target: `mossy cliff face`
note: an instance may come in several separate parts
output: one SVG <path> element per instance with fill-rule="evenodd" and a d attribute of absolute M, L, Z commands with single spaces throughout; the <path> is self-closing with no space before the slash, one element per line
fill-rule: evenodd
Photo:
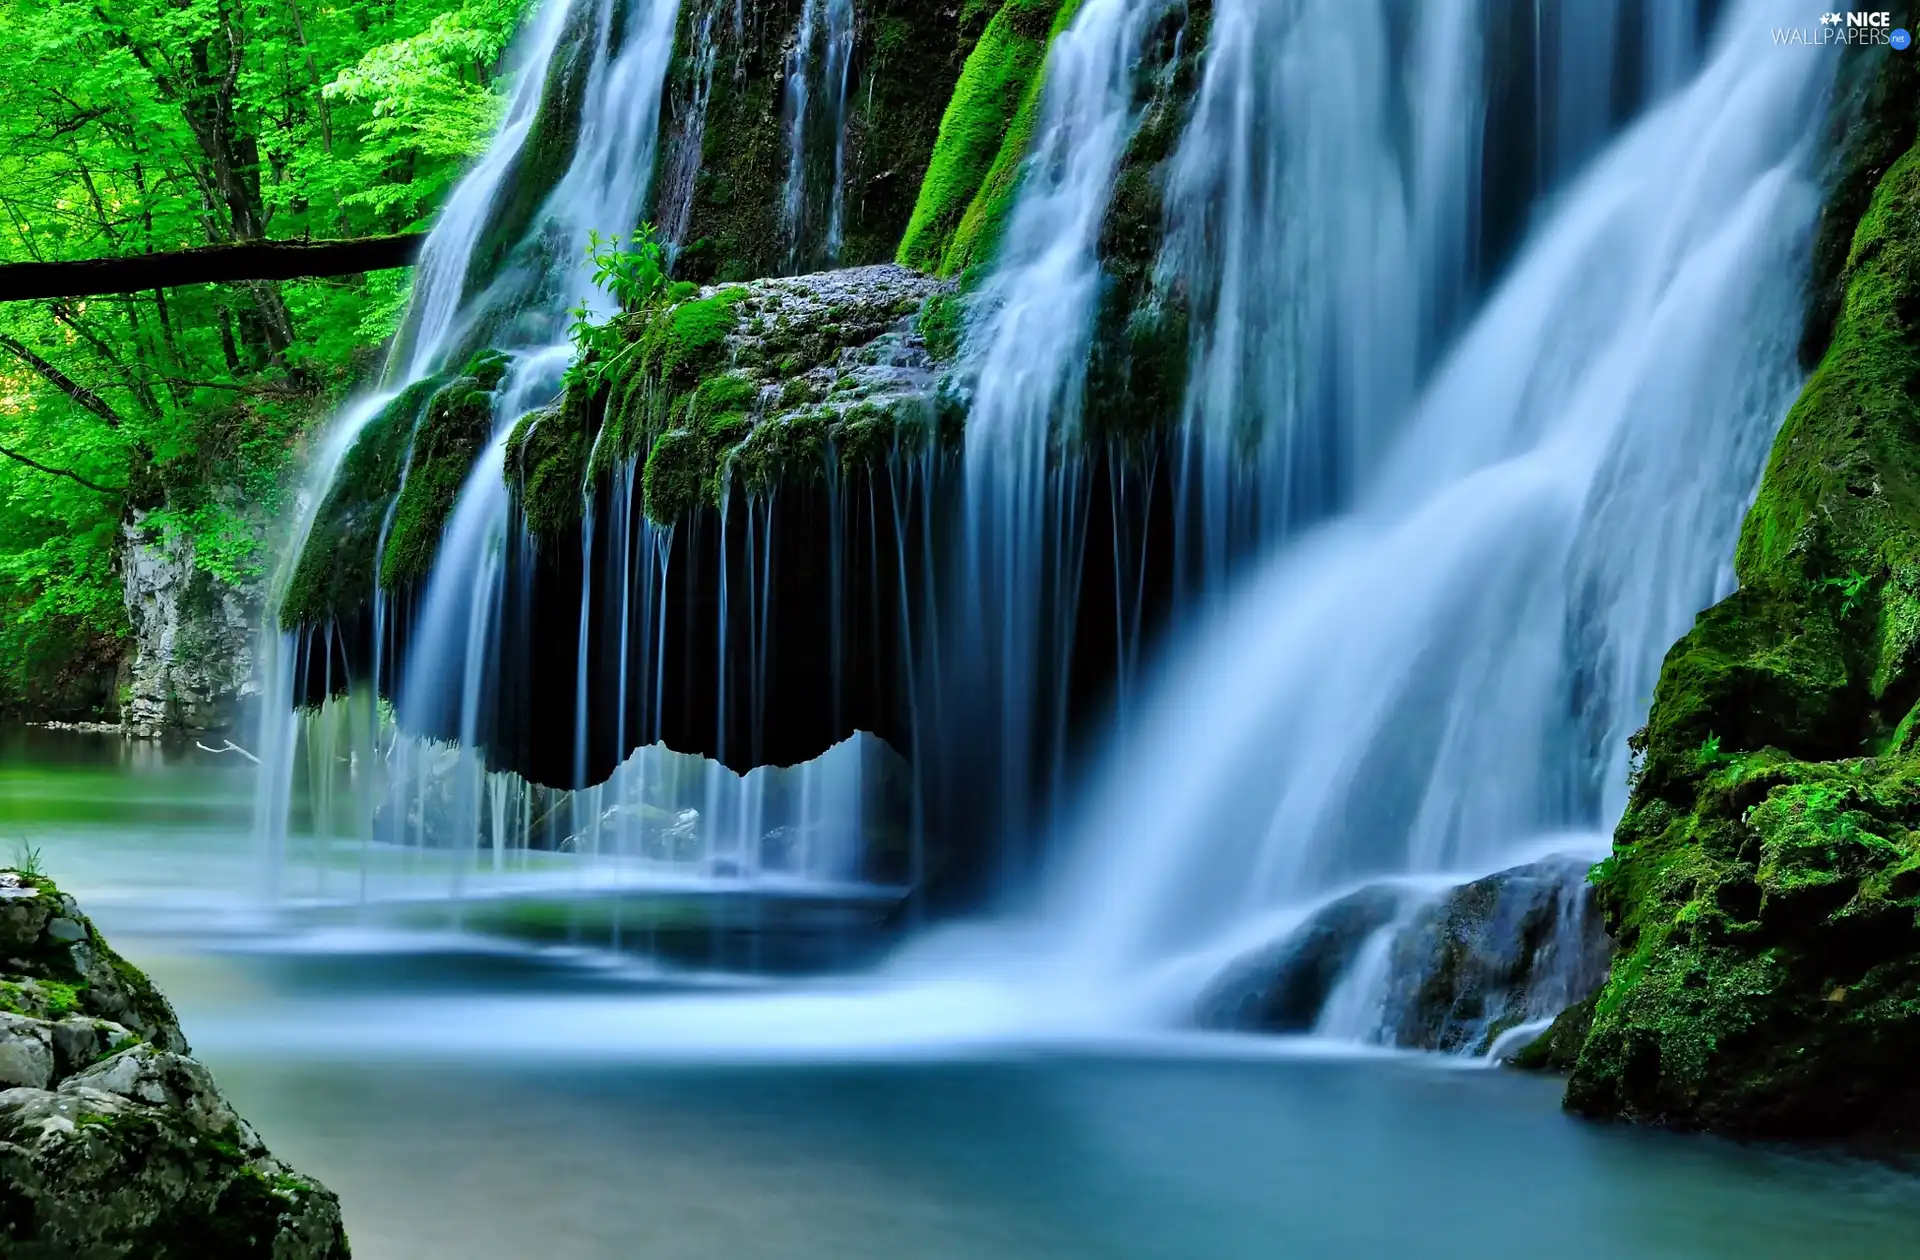
<path fill-rule="evenodd" d="M 488 287 L 529 235 L 543 203 L 568 170 L 577 148 L 588 80 L 593 61 L 593 43 L 600 5 L 584 1 L 575 5 L 547 66 L 538 107 L 521 145 L 501 179 L 501 194 L 491 207 L 468 266 L 463 296 L 471 296 Z M 623 231 L 626 225 L 609 225 L 607 231 Z"/>
<path fill-rule="evenodd" d="M 1150 440 L 1178 420 L 1187 385 L 1191 351 L 1189 298 L 1176 269 L 1162 265 L 1166 223 L 1165 198 L 1175 152 L 1188 122 L 1211 27 L 1212 0 L 1192 0 L 1170 9 L 1149 36 L 1142 62 L 1140 89 L 1145 98 L 1140 121 L 1122 159 L 1097 245 L 1105 280 L 1095 312 L 1083 425 L 1086 434 L 1131 446 Z"/>
<path fill-rule="evenodd" d="M 281 628 L 322 625 L 358 610 L 371 601 L 376 581 L 382 589 L 401 590 L 425 582 L 443 529 L 465 478 L 489 439 L 493 419 L 492 396 L 504 374 L 507 360 L 495 352 L 481 352 L 456 374 L 431 377 L 405 389 L 366 425 L 343 461 L 281 599 Z"/>
<path fill-rule="evenodd" d="M 943 367 L 917 329 L 917 314 L 943 287 L 904 268 L 881 266 L 673 294 L 648 310 L 620 318 L 626 346 L 600 366 L 597 382 L 573 386 L 556 406 L 523 419 L 508 441 L 507 476 L 534 536 L 555 544 L 579 522 L 584 494 L 625 468 L 637 470 L 647 516 L 669 525 L 703 504 L 718 505 L 733 488 L 764 497 L 786 482 L 824 482 L 834 470 L 889 455 L 900 446 L 939 438 L 936 380 Z"/>
<path fill-rule="evenodd" d="M 973 6 L 920 0 L 856 0 L 844 117 L 844 145 L 837 146 L 825 76 L 823 32 L 807 55 L 811 102 L 803 146 L 804 196 L 795 232 L 782 225 L 791 145 L 785 111 L 788 72 L 805 0 L 706 0 L 683 5 L 664 123 L 663 159 L 656 220 L 676 249 L 675 274 L 701 282 L 729 282 L 835 266 L 863 266 L 892 258 L 912 210 L 949 95 L 980 26 Z M 828 231 L 838 149 L 842 235 L 836 252 L 828 249 Z"/>
<path fill-rule="evenodd" d="M 72 900 L 42 877 L 0 870 L 0 1078 L 0 1254 L 23 1257 L 83 1256 L 114 1260 L 342 1260 L 349 1255 L 337 1199 L 330 1191 L 273 1159 L 250 1127 L 230 1108 L 204 1067 L 192 1059 L 170 1008 L 143 974 L 112 950 Z"/>
<path fill-rule="evenodd" d="M 990 256 L 1012 203 L 1018 172 L 1032 141 L 1043 84 L 1043 69 L 1052 40 L 1070 24 L 1081 0 L 1006 0 L 996 6 L 989 0 L 968 0 L 961 22 L 987 12 L 993 13 L 966 60 L 941 119 L 936 143 L 896 257 L 900 264 L 951 276 Z"/>
<path fill-rule="evenodd" d="M 1568 1106 L 1583 1113 L 1768 1135 L 1914 1134 L 1920 1120 L 1920 880 L 1920 464 L 1920 150 L 1910 150 L 1880 176 L 1836 275 L 1843 296 L 1824 355 L 1785 422 L 1736 552 L 1739 592 L 1707 611 L 1668 655 L 1637 751 L 1643 756 L 1628 810 L 1594 882 L 1618 950 L 1568 1087 Z"/>

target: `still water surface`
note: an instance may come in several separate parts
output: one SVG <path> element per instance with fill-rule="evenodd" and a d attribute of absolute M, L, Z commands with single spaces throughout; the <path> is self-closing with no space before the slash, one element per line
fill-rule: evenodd
<path fill-rule="evenodd" d="M 174 998 L 191 1041 L 276 1152 L 340 1191 L 357 1256 L 370 1260 L 641 1258 L 645 1260 L 860 1260 L 867 1257 L 1146 1260 L 1276 1257 L 1571 1257 L 1911 1257 L 1920 1251 L 1920 1179 L 1881 1165 L 1573 1122 L 1557 1110 L 1557 1082 L 1398 1058 L 1337 1059 L 1264 1041 L 1195 1039 L 1125 1046 L 920 1045 L 911 1053 L 732 1058 L 725 1063 L 649 1053 L 685 996 L 591 958 L 380 924 L 291 928 L 259 910 L 257 863 L 247 836 L 249 769 L 233 760 L 90 737 L 0 732 L 0 847 L 28 844 Z"/>

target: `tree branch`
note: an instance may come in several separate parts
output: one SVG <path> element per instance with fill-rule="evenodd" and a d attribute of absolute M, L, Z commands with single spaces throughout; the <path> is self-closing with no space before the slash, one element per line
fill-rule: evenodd
<path fill-rule="evenodd" d="M 0 302 L 132 292 L 185 285 L 348 275 L 414 264 L 426 233 L 406 233 L 388 236 L 326 241 L 255 241 L 182 250 L 65 262 L 31 262 L 0 265 Z"/>
<path fill-rule="evenodd" d="M 81 406 L 117 430 L 124 423 L 118 413 L 93 391 L 77 383 L 24 345 L 10 336 L 0 334 L 0 348 L 13 353 L 37 373 Z M 17 264 L 21 266 L 37 266 L 42 264 Z"/>
<path fill-rule="evenodd" d="M 69 479 L 93 491 L 118 499 L 124 498 L 124 491 L 99 484 L 71 470 L 45 465 L 21 453 L 0 445 L 0 454 L 45 474 Z"/>

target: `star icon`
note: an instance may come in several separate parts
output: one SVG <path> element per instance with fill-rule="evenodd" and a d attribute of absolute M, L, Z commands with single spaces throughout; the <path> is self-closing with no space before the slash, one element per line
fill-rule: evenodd
<path fill-rule="evenodd" d="M 1821 19 L 1822 25 L 1838 25 L 1843 21 L 1842 14 L 1829 12 L 1824 14 Z"/>

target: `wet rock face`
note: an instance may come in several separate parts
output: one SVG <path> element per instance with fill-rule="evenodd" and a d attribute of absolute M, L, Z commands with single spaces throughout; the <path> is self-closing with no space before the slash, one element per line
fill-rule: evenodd
<path fill-rule="evenodd" d="M 259 690 L 252 678 L 252 631 L 263 603 L 264 586 L 235 587 L 196 564 L 191 540 L 167 535 L 143 525 L 137 513 L 135 520 L 123 526 L 125 545 L 122 556 L 123 592 L 132 634 L 121 718 L 128 732 L 152 737 L 168 727 L 195 730 L 223 729 L 236 724 L 240 704 Z"/>
<path fill-rule="evenodd" d="M 1403 894 L 1390 888 L 1366 888 L 1323 907 L 1283 940 L 1234 964 L 1202 997 L 1197 1005 L 1197 1022 L 1204 1028 L 1282 1033 L 1303 1033 L 1312 1030 L 1335 987 L 1356 961 L 1369 938 L 1402 914 Z"/>
<path fill-rule="evenodd" d="M 1504 871 L 1430 897 L 1402 888 L 1370 886 L 1325 905 L 1279 942 L 1238 961 L 1199 999 L 1195 1018 L 1202 1027 L 1280 1033 L 1308 1033 L 1318 1024 L 1332 995 L 1355 971 L 1368 944 L 1386 933 L 1388 969 L 1374 1040 L 1406 1048 L 1483 1055 L 1506 1029 L 1553 1016 L 1591 993 L 1605 978 L 1609 944 L 1591 904 L 1584 860 L 1558 857 Z"/>
<path fill-rule="evenodd" d="M 0 870 L 0 1255 L 141 1260 L 342 1260 L 349 1255 L 336 1196 L 278 1162 L 222 1096 L 206 1068 L 192 1059 L 169 1006 L 142 974 L 109 947 L 72 900 L 44 879 Z"/>
<path fill-rule="evenodd" d="M 1383 1014 L 1384 1040 L 1403 1047 L 1484 1054 L 1507 1028 L 1551 1017 L 1590 994 L 1605 980 L 1609 945 L 1586 882 L 1587 861 L 1558 857 L 1495 874 L 1458 888 L 1418 912 L 1397 934 L 1391 949 L 1391 984 Z"/>

